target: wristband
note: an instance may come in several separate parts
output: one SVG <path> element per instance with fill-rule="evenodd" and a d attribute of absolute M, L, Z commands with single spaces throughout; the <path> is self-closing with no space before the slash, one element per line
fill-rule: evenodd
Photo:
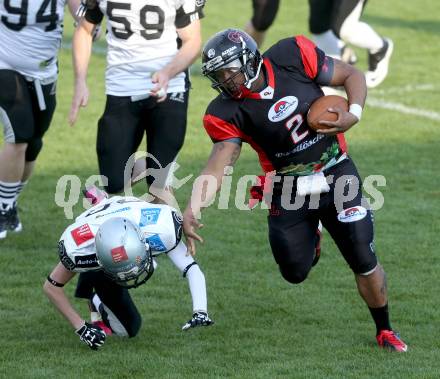
<path fill-rule="evenodd" d="M 349 105 L 349 112 L 354 115 L 354 116 L 358 118 L 359 122 L 361 120 L 362 112 L 363 111 L 362 107 L 358 104 L 354 104 L 356 103 Z"/>

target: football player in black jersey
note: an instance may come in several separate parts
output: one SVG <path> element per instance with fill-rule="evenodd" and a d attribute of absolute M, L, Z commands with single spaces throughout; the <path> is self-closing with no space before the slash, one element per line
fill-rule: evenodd
<path fill-rule="evenodd" d="M 220 93 L 208 106 L 204 119 L 204 126 L 214 143 L 211 155 L 202 173 L 217 178 L 217 188 L 204 187 L 202 181 L 195 185 L 192 197 L 184 213 L 184 229 L 191 251 L 195 253 L 195 240 L 202 241 L 196 230 L 201 225 L 197 219 L 203 205 L 202 199 L 209 201 L 220 187 L 225 168 L 234 164 L 239 157 L 242 143 L 247 142 L 255 149 L 265 172 L 277 172 L 271 180 L 274 184 L 268 221 L 270 243 L 273 255 L 283 277 L 290 283 L 302 283 L 306 278 L 313 264 L 317 228 L 319 219 L 328 231 L 354 273 L 359 293 L 368 306 L 376 325 L 378 345 L 398 351 L 407 351 L 407 346 L 392 329 L 389 320 L 386 281 L 385 273 L 374 252 L 372 215 L 362 196 L 360 175 L 347 152 L 344 134 L 360 120 L 367 92 L 364 74 L 352 66 L 327 56 L 309 40 L 301 35 L 281 40 L 261 55 L 254 40 L 244 32 L 234 29 L 228 29 L 214 35 L 206 44 L 202 54 L 203 72 Z M 344 86 L 350 106 L 348 112 L 338 108 L 330 109 L 339 116 L 335 122 L 321 121 L 328 129 L 316 132 L 308 126 L 306 115 L 313 101 L 322 96 L 321 86 Z"/>

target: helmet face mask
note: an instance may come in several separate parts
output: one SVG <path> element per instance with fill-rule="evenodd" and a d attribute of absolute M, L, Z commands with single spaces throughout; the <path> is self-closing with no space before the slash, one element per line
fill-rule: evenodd
<path fill-rule="evenodd" d="M 128 288 L 132 288 L 137 287 L 144 283 L 150 278 L 154 271 L 153 261 L 150 246 L 145 241 L 139 228 L 129 220 L 124 218 L 115 217 L 104 222 L 99 228 L 95 238 L 96 252 L 100 266 L 105 274 L 113 281 L 119 285 Z"/>
<path fill-rule="evenodd" d="M 236 29 L 228 29 L 214 35 L 206 44 L 202 53 L 202 73 L 210 79 L 212 83 L 212 87 L 218 91 L 225 97 L 240 98 L 250 91 L 251 84 L 259 76 L 262 60 L 255 41 L 250 36 L 244 32 Z M 234 75 L 230 75 L 226 79 L 222 78 L 221 70 L 232 69 L 238 70 Z M 243 80 L 237 80 L 240 72 L 243 76 Z"/>

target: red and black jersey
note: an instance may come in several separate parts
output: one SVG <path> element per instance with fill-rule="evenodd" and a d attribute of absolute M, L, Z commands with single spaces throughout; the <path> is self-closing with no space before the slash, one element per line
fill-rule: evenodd
<path fill-rule="evenodd" d="M 324 96 L 319 84 L 327 84 L 329 80 L 325 83 L 321 80 L 334 64 L 330 58 L 312 42 L 303 36 L 298 36 L 281 40 L 263 54 L 263 69 L 266 75 L 267 87 L 259 93 L 251 92 L 241 99 L 227 99 L 220 95 L 210 103 L 204 117 L 204 126 L 210 137 L 215 142 L 236 138 L 248 143 L 257 151 L 262 168 L 266 172 L 274 170 L 295 175 L 306 175 L 318 170 L 331 160 L 345 153 L 345 141 L 343 135 L 329 136 L 318 134 L 308 126 L 306 116 L 311 104 L 319 97 Z"/>

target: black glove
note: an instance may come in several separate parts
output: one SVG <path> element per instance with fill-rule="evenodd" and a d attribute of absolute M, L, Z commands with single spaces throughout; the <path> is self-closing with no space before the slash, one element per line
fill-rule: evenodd
<path fill-rule="evenodd" d="M 89 323 L 85 322 L 85 324 L 74 332 L 80 337 L 80 340 L 87 344 L 92 350 L 96 350 L 104 344 L 106 336 L 102 329 Z"/>
<path fill-rule="evenodd" d="M 203 312 L 195 312 L 192 317 L 182 328 L 183 331 L 199 326 L 208 326 L 214 323 L 209 317 L 207 313 Z"/>

